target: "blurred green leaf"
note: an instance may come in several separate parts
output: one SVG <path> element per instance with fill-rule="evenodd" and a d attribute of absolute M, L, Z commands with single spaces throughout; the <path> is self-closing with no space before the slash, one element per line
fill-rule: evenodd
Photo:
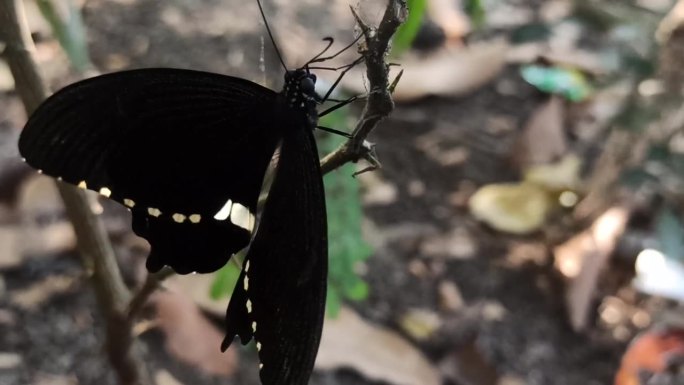
<path fill-rule="evenodd" d="M 215 278 L 210 289 L 210 297 L 215 300 L 230 296 L 239 278 L 240 270 L 235 263 L 228 263 L 215 273 Z"/>
<path fill-rule="evenodd" d="M 475 27 L 479 27 L 483 26 L 486 20 L 486 12 L 482 0 L 467 0 L 465 3 L 465 11 L 470 18 L 472 23 Z"/>
<path fill-rule="evenodd" d="M 351 176 L 355 170 L 354 165 L 348 164 L 324 176 L 327 206 L 329 243 L 329 266 L 327 314 L 333 318 L 338 312 L 342 301 L 347 300 L 361 301 L 368 296 L 368 285 L 360 278 L 357 272 L 358 265 L 367 259 L 371 251 L 370 247 L 364 242 L 361 231 L 362 210 L 359 193 L 359 182 Z M 342 109 L 328 115 L 321 120 L 321 125 L 345 131 L 349 125 L 347 113 Z M 324 133 L 319 141 L 319 145 L 322 153 L 327 153 L 334 150 L 347 139 L 336 135 Z"/>
<path fill-rule="evenodd" d="M 652 122 L 659 118 L 660 114 L 653 106 L 644 105 L 636 100 L 631 100 L 620 115 L 616 119 L 617 126 L 629 130 L 637 132 L 641 132 Z"/>
<path fill-rule="evenodd" d="M 657 234 L 660 246 L 660 251 L 670 258 L 675 260 L 684 261 L 684 227 L 679 219 L 670 208 L 665 207 L 660 212 L 656 220 L 656 234 Z"/>
<path fill-rule="evenodd" d="M 620 178 L 620 182 L 627 187 L 631 189 L 637 189 L 641 187 L 647 183 L 658 183 L 658 178 L 650 173 L 646 172 L 643 168 L 632 168 L 623 172 Z"/>
<path fill-rule="evenodd" d="M 88 52 L 85 29 L 80 11 L 75 5 L 72 0 L 61 0 L 67 14 L 63 15 L 59 12 L 56 0 L 36 0 L 39 8 L 43 16 L 49 23 L 53 32 L 66 53 L 75 69 L 79 71 L 84 71 L 92 66 L 90 60 Z"/>
<path fill-rule="evenodd" d="M 593 90 L 583 73 L 577 70 L 573 69 L 558 67 L 547 67 L 536 65 L 528 65 L 521 68 L 521 75 L 526 81 L 542 91 L 555 94 L 559 94 L 572 101 L 577 102 L 584 100 L 592 94 Z"/>
<path fill-rule="evenodd" d="M 409 49 L 413 41 L 418 33 L 422 23 L 426 8 L 427 0 L 408 0 L 408 4 L 409 14 L 407 20 L 402 24 L 394 35 L 392 47 L 392 55 L 396 57 L 400 55 Z"/>
<path fill-rule="evenodd" d="M 527 24 L 513 30 L 510 39 L 512 43 L 517 44 L 521 44 L 530 42 L 543 41 L 548 40 L 552 33 L 551 28 L 547 25 L 543 23 L 530 23 L 532 24 Z"/>

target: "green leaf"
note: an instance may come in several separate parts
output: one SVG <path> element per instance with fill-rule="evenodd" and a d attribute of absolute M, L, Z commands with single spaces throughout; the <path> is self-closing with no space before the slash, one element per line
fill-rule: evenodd
<path fill-rule="evenodd" d="M 354 164 L 346 164 L 339 169 L 327 174 L 324 178 L 326 194 L 328 222 L 329 248 L 328 298 L 327 307 L 328 316 L 333 317 L 338 313 L 341 303 L 346 300 L 359 301 L 365 299 L 368 294 L 368 288 L 358 275 L 356 267 L 367 259 L 371 252 L 370 248 L 363 239 L 361 231 L 362 211 L 358 180 L 352 177 L 355 170 Z M 321 120 L 321 125 L 344 131 L 349 126 L 347 113 L 342 109 L 328 115 Z M 324 133 L 319 140 L 321 152 L 327 154 L 343 143 L 346 139 L 336 135 Z"/>
<path fill-rule="evenodd" d="M 392 56 L 399 56 L 410 48 L 412 43 L 419 31 L 423 21 L 423 17 L 426 10 L 427 0 L 408 0 L 408 5 L 409 13 L 406 21 L 402 24 L 394 35 L 392 49 Z"/>
<path fill-rule="evenodd" d="M 369 293 L 369 288 L 366 282 L 358 278 L 351 286 L 347 287 L 344 293 L 346 298 L 356 301 L 360 301 L 366 299 Z"/>
<path fill-rule="evenodd" d="M 479 28 L 479 27 L 483 26 L 486 20 L 486 12 L 482 0 L 467 0 L 465 4 L 465 11 L 469 16 L 474 26 Z"/>
<path fill-rule="evenodd" d="M 92 67 L 88 52 L 85 29 L 80 11 L 74 4 L 72 0 L 63 0 L 66 5 L 66 15 L 61 15 L 56 6 L 54 0 L 37 0 L 37 4 L 41 13 L 50 25 L 53 32 L 75 69 L 79 71 L 83 71 Z"/>
<path fill-rule="evenodd" d="M 240 272 L 239 268 L 233 263 L 228 263 L 215 273 L 214 272 L 215 277 L 210 289 L 210 297 L 215 300 L 230 296 L 239 278 Z"/>
<path fill-rule="evenodd" d="M 555 94 L 559 94 L 572 101 L 577 102 L 584 100 L 590 96 L 593 90 L 586 78 L 580 71 L 573 69 L 558 67 L 547 67 L 536 65 L 528 65 L 521 68 L 521 75 L 526 81 L 542 91 Z"/>
<path fill-rule="evenodd" d="M 656 220 L 656 232 L 660 245 L 660 251 L 670 258 L 675 260 L 684 261 L 684 227 L 681 221 L 670 208 L 665 207 L 660 212 Z"/>

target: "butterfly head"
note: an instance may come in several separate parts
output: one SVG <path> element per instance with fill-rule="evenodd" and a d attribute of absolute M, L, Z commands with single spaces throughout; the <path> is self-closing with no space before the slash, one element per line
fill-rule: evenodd
<path fill-rule="evenodd" d="M 300 68 L 295 70 L 285 72 L 285 86 L 282 93 L 288 106 L 291 110 L 305 113 L 311 122 L 314 123 L 319 119 L 316 113 L 316 107 L 319 103 L 320 98 L 316 93 L 316 76 L 305 69 Z"/>

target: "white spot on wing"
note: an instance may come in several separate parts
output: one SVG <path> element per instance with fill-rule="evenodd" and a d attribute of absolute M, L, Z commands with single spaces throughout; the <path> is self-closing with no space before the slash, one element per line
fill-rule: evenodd
<path fill-rule="evenodd" d="M 153 216 L 154 217 L 158 217 L 161 215 L 161 211 L 157 208 L 153 208 L 151 207 L 147 209 L 149 215 Z"/>
<path fill-rule="evenodd" d="M 245 272 L 248 272 L 250 266 L 250 262 L 248 259 L 248 262 L 247 260 L 244 268 Z"/>
<path fill-rule="evenodd" d="M 99 191 L 100 194 L 106 197 L 110 197 L 112 192 L 109 188 L 105 187 L 102 187 Z"/>
<path fill-rule="evenodd" d="M 248 313 L 251 313 L 252 311 L 252 302 L 248 299 L 247 298 L 246 304 L 246 308 Z"/>
<path fill-rule="evenodd" d="M 43 172 L 43 170 L 41 169 L 39 169 L 37 170 L 38 174 L 42 174 Z"/>
<path fill-rule="evenodd" d="M 259 366 L 260 371 L 263 367 L 264 366 L 263 363 L 260 363 Z"/>
<path fill-rule="evenodd" d="M 248 276 L 245 275 L 244 279 L 243 280 L 243 287 L 245 291 L 248 291 L 248 287 L 249 287 L 248 283 L 249 279 Z"/>
<path fill-rule="evenodd" d="M 62 182 L 63 180 L 64 179 L 60 176 L 56 178 L 58 182 L 59 181 Z"/>
<path fill-rule="evenodd" d="M 230 216 L 232 204 L 232 201 L 229 199 L 219 211 L 215 214 L 214 219 L 223 221 L 224 220 L 225 220 Z"/>
<path fill-rule="evenodd" d="M 184 215 L 179 213 L 175 213 L 172 215 L 172 219 L 176 222 L 179 223 L 183 223 L 186 219 L 187 217 Z"/>
<path fill-rule="evenodd" d="M 83 180 L 79 182 L 77 186 L 78 187 L 82 189 L 87 189 L 87 184 L 85 180 Z"/>
<path fill-rule="evenodd" d="M 201 220 L 201 215 L 199 214 L 193 214 L 189 216 L 189 218 L 190 222 L 195 223 L 199 223 Z"/>
<path fill-rule="evenodd" d="M 246 230 L 251 231 L 250 226 L 250 216 L 251 214 L 248 208 L 236 202 L 237 203 L 233 203 L 230 216 L 230 219 L 233 224 Z"/>
<path fill-rule="evenodd" d="M 256 321 L 253 321 L 251 325 L 252 327 L 253 332 L 255 333 L 257 329 L 257 325 Z"/>
<path fill-rule="evenodd" d="M 135 206 L 135 202 L 133 200 L 129 199 L 125 198 L 127 199 L 124 199 L 124 204 L 130 208 L 133 208 Z"/>
<path fill-rule="evenodd" d="M 257 350 L 260 351 L 262 347 L 261 343 L 259 342 L 257 342 L 256 345 Z"/>

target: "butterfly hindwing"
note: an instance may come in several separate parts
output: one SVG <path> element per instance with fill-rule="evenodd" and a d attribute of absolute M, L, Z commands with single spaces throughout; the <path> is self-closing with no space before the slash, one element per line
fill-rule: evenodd
<path fill-rule="evenodd" d="M 48 98 L 30 118 L 20 138 L 19 147 L 22 155 L 30 165 L 66 182 L 97 191 L 131 208 L 134 232 L 148 240 L 152 248 L 147 267 L 154 271 L 168 264 L 180 273 L 213 271 L 224 265 L 231 255 L 248 244 L 263 175 L 282 133 L 274 129 L 278 120 L 274 107 L 277 94 L 273 91 L 243 79 L 198 71 L 156 68 L 126 71 L 99 76 L 70 85 Z"/>
<path fill-rule="evenodd" d="M 314 137 L 311 131 L 298 130 L 285 136 L 281 145 L 279 167 L 268 197 L 258 231 L 251 245 L 241 274 L 227 311 L 227 335 L 223 347 L 227 347 L 237 334 L 244 344 L 253 336 L 259 351 L 261 380 L 264 385 L 306 385 L 312 371 L 320 340 L 324 316 L 327 279 L 327 228 L 323 185 Z"/>

